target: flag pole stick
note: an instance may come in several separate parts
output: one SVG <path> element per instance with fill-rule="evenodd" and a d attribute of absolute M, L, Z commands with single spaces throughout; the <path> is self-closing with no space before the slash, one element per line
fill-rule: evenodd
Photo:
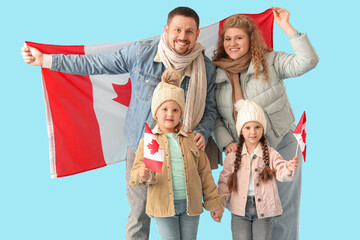
<path fill-rule="evenodd" d="M 299 147 L 299 140 L 297 145 L 295 157 L 297 156 Z"/>
<path fill-rule="evenodd" d="M 297 141 L 298 143 L 297 145 L 295 157 L 296 157 L 298 153 L 299 145 L 299 141 Z M 293 177 L 294 177 L 295 171 L 296 170 L 294 170 L 291 175 Z"/>

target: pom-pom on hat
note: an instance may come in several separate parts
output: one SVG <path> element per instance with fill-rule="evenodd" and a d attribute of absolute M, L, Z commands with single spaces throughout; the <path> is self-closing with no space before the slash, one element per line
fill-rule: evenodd
<path fill-rule="evenodd" d="M 185 97 L 184 90 L 180 87 L 181 77 L 179 73 L 175 70 L 171 69 L 166 69 L 162 75 L 161 81 L 154 90 L 153 95 L 151 107 L 153 117 L 156 119 L 155 115 L 158 109 L 164 102 L 172 100 L 178 103 L 181 109 L 181 116 L 183 116 L 185 105 Z"/>
<path fill-rule="evenodd" d="M 239 136 L 242 128 L 247 122 L 254 121 L 258 122 L 262 125 L 264 130 L 264 135 L 266 131 L 266 118 L 263 111 L 261 107 L 256 104 L 256 103 L 249 100 L 245 100 L 241 99 L 242 100 L 238 100 L 235 104 L 234 103 L 237 113 L 236 129 Z"/>

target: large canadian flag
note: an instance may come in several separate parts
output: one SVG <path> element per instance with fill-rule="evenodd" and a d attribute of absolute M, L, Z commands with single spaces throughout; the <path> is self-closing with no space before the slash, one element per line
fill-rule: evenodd
<path fill-rule="evenodd" d="M 100 75 L 82 76 L 57 72 L 42 68 L 42 75 L 45 103 L 46 103 L 51 175 L 52 178 L 67 176 L 94 169 L 125 160 L 127 145 L 123 134 L 126 113 L 130 102 L 132 87 L 128 74 L 116 75 Z M 66 46 L 42 44 L 31 42 L 26 42 L 28 46 L 37 48 L 42 52 L 48 54 L 99 54 L 117 51 L 123 47 L 133 44 L 133 42 L 115 44 L 97 45 Z M 225 20 L 219 22 L 201 29 L 198 41 L 207 48 L 205 54 L 211 58 L 216 47 L 219 33 Z M 244 14 L 254 19 L 263 33 L 264 38 L 269 47 L 273 47 L 273 10 L 269 9 L 259 14 Z M 159 39 L 158 35 L 148 39 Z M 144 125 L 139 127 L 144 129 Z"/>

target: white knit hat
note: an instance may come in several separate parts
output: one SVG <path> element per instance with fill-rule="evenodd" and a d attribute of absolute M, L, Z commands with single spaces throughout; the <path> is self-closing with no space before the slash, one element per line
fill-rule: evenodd
<path fill-rule="evenodd" d="M 249 100 L 245 100 L 241 99 L 242 100 L 239 100 L 234 104 L 237 112 L 238 112 L 237 116 L 236 129 L 239 136 L 241 131 L 241 130 L 244 125 L 248 122 L 253 121 L 259 122 L 263 127 L 264 131 L 264 135 L 266 131 L 266 119 L 263 111 L 261 107 L 256 104 L 256 103 Z"/>
<path fill-rule="evenodd" d="M 151 108 L 154 119 L 156 119 L 155 115 L 160 105 L 167 101 L 173 100 L 178 103 L 181 109 L 181 116 L 183 116 L 185 105 L 185 97 L 184 90 L 179 87 L 181 79 L 180 74 L 176 70 L 168 69 L 164 71 L 162 77 L 162 81 L 158 84 L 153 93 Z"/>

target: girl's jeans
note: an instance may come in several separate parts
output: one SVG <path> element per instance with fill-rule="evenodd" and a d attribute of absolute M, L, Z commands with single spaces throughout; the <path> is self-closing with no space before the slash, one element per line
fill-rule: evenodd
<path fill-rule="evenodd" d="M 175 216 L 169 217 L 155 217 L 153 218 L 155 221 L 162 239 L 171 240 L 179 240 L 183 239 L 190 240 L 196 239 L 199 222 L 200 215 L 194 216 L 188 216 L 186 212 L 187 204 L 186 199 L 182 200 L 174 200 L 175 212 Z"/>
<path fill-rule="evenodd" d="M 255 202 L 255 198 L 252 196 L 248 196 L 246 205 L 245 216 L 239 216 L 232 213 L 231 226 L 233 239 L 240 240 L 269 240 L 271 236 L 272 226 L 272 218 L 258 219 Z"/>

